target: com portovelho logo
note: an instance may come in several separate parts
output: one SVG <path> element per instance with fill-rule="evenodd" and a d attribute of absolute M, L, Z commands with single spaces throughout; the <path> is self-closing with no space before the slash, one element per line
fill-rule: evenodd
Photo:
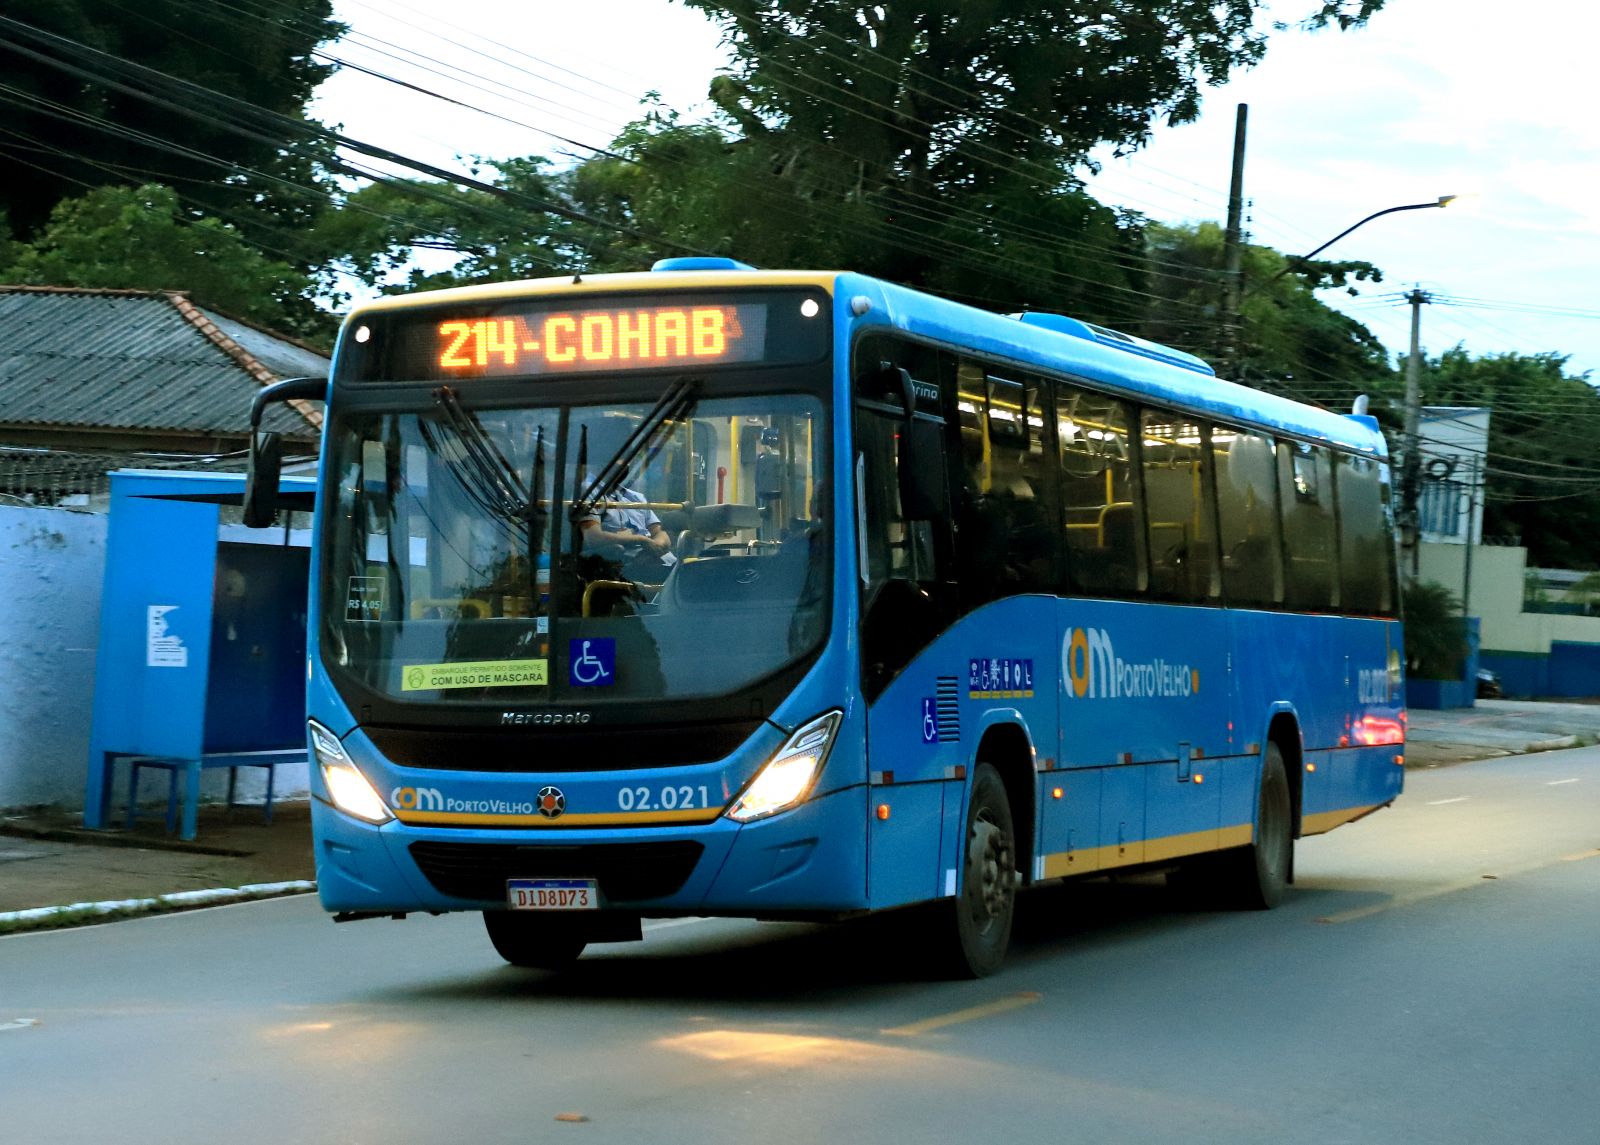
<path fill-rule="evenodd" d="M 408 811 L 441 811 L 446 803 L 439 789 L 428 787 L 405 787 L 395 787 L 390 794 L 390 806 L 397 810 Z"/>
<path fill-rule="evenodd" d="M 1183 698 L 1198 694 L 1200 687 L 1200 671 L 1186 664 L 1177 664 L 1157 657 L 1147 661 L 1127 661 L 1117 655 L 1108 631 L 1097 628 L 1073 628 L 1063 638 L 1062 655 L 1063 692 L 1067 698 Z"/>

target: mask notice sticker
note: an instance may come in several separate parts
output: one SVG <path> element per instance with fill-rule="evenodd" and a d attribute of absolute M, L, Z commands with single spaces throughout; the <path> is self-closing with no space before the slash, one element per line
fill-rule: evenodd
<path fill-rule="evenodd" d="M 351 576 L 348 581 L 346 621 L 373 622 L 381 620 L 384 606 L 385 577 Z"/>
<path fill-rule="evenodd" d="M 547 659 L 530 660 L 484 661 L 425 665 L 407 665 L 402 672 L 402 690 L 406 692 L 466 688 L 544 686 L 548 684 Z"/>

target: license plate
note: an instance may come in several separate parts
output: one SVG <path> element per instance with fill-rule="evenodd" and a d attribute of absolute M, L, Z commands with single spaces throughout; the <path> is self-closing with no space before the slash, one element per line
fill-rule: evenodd
<path fill-rule="evenodd" d="M 507 885 L 507 901 L 509 908 L 514 910 L 553 911 L 599 910 L 598 894 L 595 879 L 511 879 Z"/>

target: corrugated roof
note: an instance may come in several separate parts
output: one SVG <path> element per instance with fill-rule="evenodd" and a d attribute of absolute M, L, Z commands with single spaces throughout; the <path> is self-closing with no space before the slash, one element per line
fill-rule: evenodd
<path fill-rule="evenodd" d="M 2 286 L 0 290 L 0 424 L 161 432 L 242 433 L 247 430 L 250 403 L 263 384 L 288 374 L 327 374 L 328 360 L 297 345 L 195 307 L 178 293 Z M 304 437 L 318 432 L 316 421 L 305 416 L 309 409 L 274 405 L 266 412 L 265 427 Z M 246 334 L 247 344 L 234 337 L 235 329 Z"/>

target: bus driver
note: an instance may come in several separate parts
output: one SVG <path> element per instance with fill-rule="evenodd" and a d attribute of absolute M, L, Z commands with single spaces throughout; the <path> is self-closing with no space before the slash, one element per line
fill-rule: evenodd
<path fill-rule="evenodd" d="M 672 551 L 671 539 L 642 493 L 619 483 L 603 504 L 604 508 L 579 517 L 584 550 L 612 556 L 619 549 L 624 574 L 628 579 L 649 584 L 659 584 L 678 560 Z M 621 502 L 637 503 L 637 508 L 622 508 Z"/>

